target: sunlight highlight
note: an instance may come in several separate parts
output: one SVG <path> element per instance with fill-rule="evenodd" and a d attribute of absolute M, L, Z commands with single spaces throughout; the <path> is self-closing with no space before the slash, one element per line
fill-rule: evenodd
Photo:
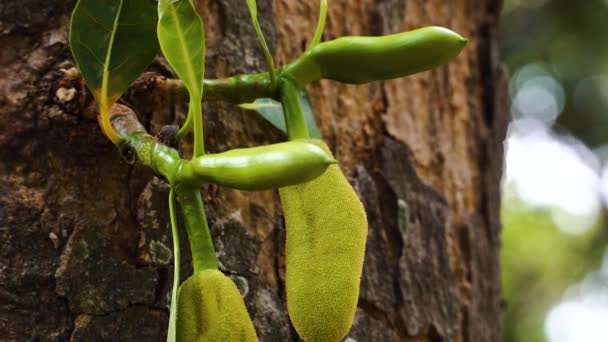
<path fill-rule="evenodd" d="M 553 220 L 562 231 L 571 234 L 582 234 L 594 226 L 601 211 L 599 170 L 599 161 L 586 147 L 572 138 L 564 138 L 558 137 L 551 133 L 548 127 L 540 121 L 531 119 L 521 119 L 513 122 L 510 127 L 507 142 L 505 180 L 508 184 L 512 184 L 523 200 L 534 206 L 558 210 L 552 210 Z"/>
<path fill-rule="evenodd" d="M 606 291 L 608 286 L 608 253 L 600 270 L 589 274 L 582 283 L 572 288 L 568 291 L 571 298 L 555 306 L 549 313 L 545 321 L 545 334 L 550 342 L 603 342 L 608 341 L 608 291 Z"/>

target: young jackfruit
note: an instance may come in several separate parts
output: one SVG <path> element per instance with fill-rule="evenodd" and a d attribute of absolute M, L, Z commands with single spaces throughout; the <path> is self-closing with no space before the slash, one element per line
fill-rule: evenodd
<path fill-rule="evenodd" d="M 320 177 L 308 182 L 279 189 L 286 225 L 286 284 L 287 304 L 290 318 L 298 334 L 307 342 L 338 342 L 350 331 L 358 301 L 360 281 L 364 258 L 368 225 L 364 208 L 357 195 L 337 165 L 330 166 Z M 318 139 L 315 143 L 330 153 L 326 145 Z"/>
<path fill-rule="evenodd" d="M 176 329 L 176 341 L 181 342 L 213 342 L 217 341 L 236 342 L 251 342 L 258 341 L 255 330 L 240 293 L 233 281 L 218 270 L 204 270 L 194 274 L 180 286 L 178 294 Z"/>

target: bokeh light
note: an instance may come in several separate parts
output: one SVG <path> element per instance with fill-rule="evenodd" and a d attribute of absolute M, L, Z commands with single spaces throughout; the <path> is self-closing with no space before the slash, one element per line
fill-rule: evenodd
<path fill-rule="evenodd" d="M 503 228 L 501 257 L 506 308 L 505 317 L 505 342 L 591 342 L 608 341 L 608 234 L 606 215 L 608 204 L 608 44 L 604 33 L 608 28 L 608 0 L 590 0 L 583 2 L 563 0 L 505 0 L 501 22 L 501 53 L 509 69 L 512 120 L 505 145 L 505 165 L 503 181 L 503 200 L 501 216 Z"/>
<path fill-rule="evenodd" d="M 588 275 L 581 284 L 574 285 L 567 291 L 565 300 L 553 308 L 547 316 L 545 323 L 545 329 L 549 342 L 608 342 L 608 254 L 599 270 Z"/>
<path fill-rule="evenodd" d="M 554 222 L 563 232 L 573 234 L 581 234 L 594 227 L 601 212 L 602 206 L 600 192 L 599 161 L 590 150 L 574 139 L 561 138 L 552 133 L 545 123 L 532 119 L 520 119 L 513 122 L 510 127 L 506 145 L 506 168 L 504 178 L 506 182 L 512 185 L 522 199 L 532 206 L 558 210 L 551 210 Z"/>

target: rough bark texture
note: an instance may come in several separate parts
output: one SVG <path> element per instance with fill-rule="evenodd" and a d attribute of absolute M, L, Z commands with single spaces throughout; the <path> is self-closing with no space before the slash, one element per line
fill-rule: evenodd
<path fill-rule="evenodd" d="M 362 198 L 369 216 L 370 229 L 359 307 L 348 341 L 500 341 L 501 300 L 498 257 L 499 241 L 499 182 L 502 170 L 502 146 L 507 120 L 504 79 L 495 53 L 495 22 L 500 5 L 495 1 L 331 0 L 325 40 L 349 34 L 368 35 L 386 34 L 431 24 L 449 27 L 471 39 L 460 57 L 445 67 L 403 79 L 354 87 L 323 80 L 309 88 L 322 134 Z M 0 261 L 0 340 L 21 341 L 164 341 L 172 269 L 167 202 L 168 186 L 147 170 L 124 163 L 116 149 L 101 135 L 94 117 L 86 109 L 91 100 L 81 83 L 66 79 L 63 70 L 74 66 L 67 44 L 67 23 L 75 1 L 5 0 L 0 3 Z M 286 314 L 284 288 L 284 225 L 276 192 L 242 192 L 211 186 L 203 190 L 222 269 L 231 275 L 241 289 L 262 341 L 297 341 Z M 198 3 L 206 23 L 208 43 L 208 78 L 263 70 L 265 65 L 243 0 L 203 0 Z M 261 22 L 279 65 L 302 53 L 313 33 L 318 9 L 317 1 L 259 0 Z M 207 149 L 215 151 L 280 141 L 283 134 L 255 115 L 226 104 L 205 105 Z M 162 125 L 183 119 L 184 108 L 153 112 L 133 95 L 124 100 L 140 114 L 143 122 L 155 134 Z M 151 69 L 171 75 L 160 58 Z M 185 259 L 184 275 L 190 272 Z"/>

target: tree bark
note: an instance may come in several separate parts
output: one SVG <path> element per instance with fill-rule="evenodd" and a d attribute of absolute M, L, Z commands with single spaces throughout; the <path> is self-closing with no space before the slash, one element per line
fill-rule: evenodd
<path fill-rule="evenodd" d="M 508 120 L 505 81 L 495 52 L 496 20 L 500 6 L 499 1 L 330 0 L 325 40 L 347 35 L 380 35 L 433 24 L 448 27 L 471 39 L 462 54 L 447 66 L 406 78 L 357 86 L 322 81 L 309 88 L 320 130 L 366 206 L 370 227 L 359 306 L 348 341 L 498 341 L 501 337 L 501 298 L 499 264 L 499 186 L 502 169 L 502 145 Z M 12 341 L 164 341 L 171 286 L 171 239 L 167 202 L 168 185 L 148 170 L 127 164 L 108 140 L 103 137 L 90 110 L 91 98 L 82 83 L 63 71 L 74 66 L 67 42 L 69 16 L 76 1 L 8 0 L 0 2 L 0 320 L 1 339 Z M 298 341 L 286 312 L 284 285 L 284 224 L 276 191 L 242 192 L 211 185 L 203 190 L 221 268 L 239 284 L 261 341 Z M 207 77 L 219 77 L 264 70 L 265 64 L 243 0 L 201 0 L 198 5 L 205 21 L 208 47 Z M 318 1 L 259 0 L 259 17 L 279 66 L 301 53 L 312 37 L 318 12 Z M 205 104 L 206 146 L 211 152 L 281 141 L 284 135 L 262 119 L 226 103 Z M 154 85 L 140 85 L 123 98 L 153 134 L 163 125 L 183 120 L 184 107 L 153 111 L 143 97 Z M 159 57 L 150 70 L 171 76 L 166 64 Z M 190 271 L 186 254 L 184 277 Z"/>

